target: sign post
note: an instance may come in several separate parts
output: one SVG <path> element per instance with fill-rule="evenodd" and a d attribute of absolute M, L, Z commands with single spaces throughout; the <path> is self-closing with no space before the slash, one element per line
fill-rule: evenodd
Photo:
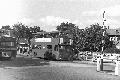
<path fill-rule="evenodd" d="M 103 69 L 103 59 L 99 58 L 97 58 L 97 71 L 102 71 Z"/>
<path fill-rule="evenodd" d="M 120 76 L 120 61 L 117 60 L 116 62 L 115 71 L 115 75 Z"/>

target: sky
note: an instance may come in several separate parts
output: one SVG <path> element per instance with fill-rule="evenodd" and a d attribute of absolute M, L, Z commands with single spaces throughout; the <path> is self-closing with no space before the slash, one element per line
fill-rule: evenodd
<path fill-rule="evenodd" d="M 78 25 L 80 29 L 82 29 L 86 27 L 88 27 L 93 24 L 99 23 L 101 26 L 103 21 L 102 15 L 105 10 L 105 20 L 106 18 L 105 24 L 106 26 L 110 26 L 111 29 L 120 28 L 120 0 L 0 0 L 0 27 L 2 26 L 9 25 L 11 26 L 19 22 L 20 22 L 31 27 L 34 26 L 40 26 L 42 30 L 51 31 L 56 30 L 56 26 L 60 25 L 60 23 L 65 22 L 70 22 L 76 24 L 77 27 Z"/>

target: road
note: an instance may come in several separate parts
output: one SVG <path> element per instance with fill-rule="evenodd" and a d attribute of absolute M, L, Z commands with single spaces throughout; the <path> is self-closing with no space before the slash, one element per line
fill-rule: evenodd
<path fill-rule="evenodd" d="M 119 76 L 115 76 L 110 74 L 106 74 L 113 71 L 110 70 L 114 70 L 114 66 L 104 66 L 104 72 L 97 72 L 96 69 L 96 65 L 84 64 L 81 63 L 81 64 L 70 62 L 62 62 L 58 61 L 60 62 L 52 61 L 45 61 L 41 59 L 35 59 L 19 57 L 20 58 L 18 58 L 13 61 L 0 61 L 0 80 L 120 80 L 120 78 Z"/>

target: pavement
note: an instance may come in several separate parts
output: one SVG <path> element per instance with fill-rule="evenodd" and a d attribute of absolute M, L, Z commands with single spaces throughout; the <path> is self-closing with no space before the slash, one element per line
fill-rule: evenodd
<path fill-rule="evenodd" d="M 75 67 L 75 66 L 78 67 L 80 63 L 81 64 L 88 64 L 87 66 L 88 68 L 90 64 L 92 66 L 93 64 L 96 68 L 97 70 L 97 62 L 87 61 L 71 61 L 73 62 L 66 61 L 57 61 L 55 62 L 51 61 L 50 63 L 54 65 L 59 65 L 56 63 L 61 63 L 60 66 L 64 66 L 65 65 Z M 114 63 L 105 63 L 107 62 L 103 63 L 103 71 L 99 71 L 100 73 L 104 73 L 108 74 L 116 76 L 115 75 L 115 68 L 116 64 Z M 108 69 L 106 68 L 111 67 Z M 67 62 L 67 63 L 66 64 L 66 62 Z M 72 63 L 73 63 L 73 64 L 72 65 Z M 74 64 L 75 64 L 75 65 L 74 66 Z"/>
<path fill-rule="evenodd" d="M 103 63 L 103 71 L 100 71 L 98 72 L 110 74 L 111 75 L 115 75 L 115 68 L 116 64 L 114 63 Z M 97 68 L 97 62 L 87 61 L 72 61 L 75 63 L 81 64 L 85 64 L 96 65 L 96 70 Z M 108 66 L 112 67 L 110 71 L 110 69 L 108 70 L 105 69 L 106 66 Z"/>

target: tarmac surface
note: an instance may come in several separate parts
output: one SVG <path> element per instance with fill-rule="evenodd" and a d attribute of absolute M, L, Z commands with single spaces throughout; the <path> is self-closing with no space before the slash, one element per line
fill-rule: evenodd
<path fill-rule="evenodd" d="M 34 58 L 19 56 L 13 61 L 0 61 L 0 80 L 120 80 L 120 76 L 115 76 L 114 74 L 114 70 L 115 66 L 110 64 L 113 64 L 111 63 L 106 65 L 105 63 L 104 67 L 103 71 L 99 72 L 96 71 L 96 63 L 94 62 L 95 63 L 88 61 L 72 61 L 74 62 L 66 61 L 46 61 L 42 59 Z"/>

